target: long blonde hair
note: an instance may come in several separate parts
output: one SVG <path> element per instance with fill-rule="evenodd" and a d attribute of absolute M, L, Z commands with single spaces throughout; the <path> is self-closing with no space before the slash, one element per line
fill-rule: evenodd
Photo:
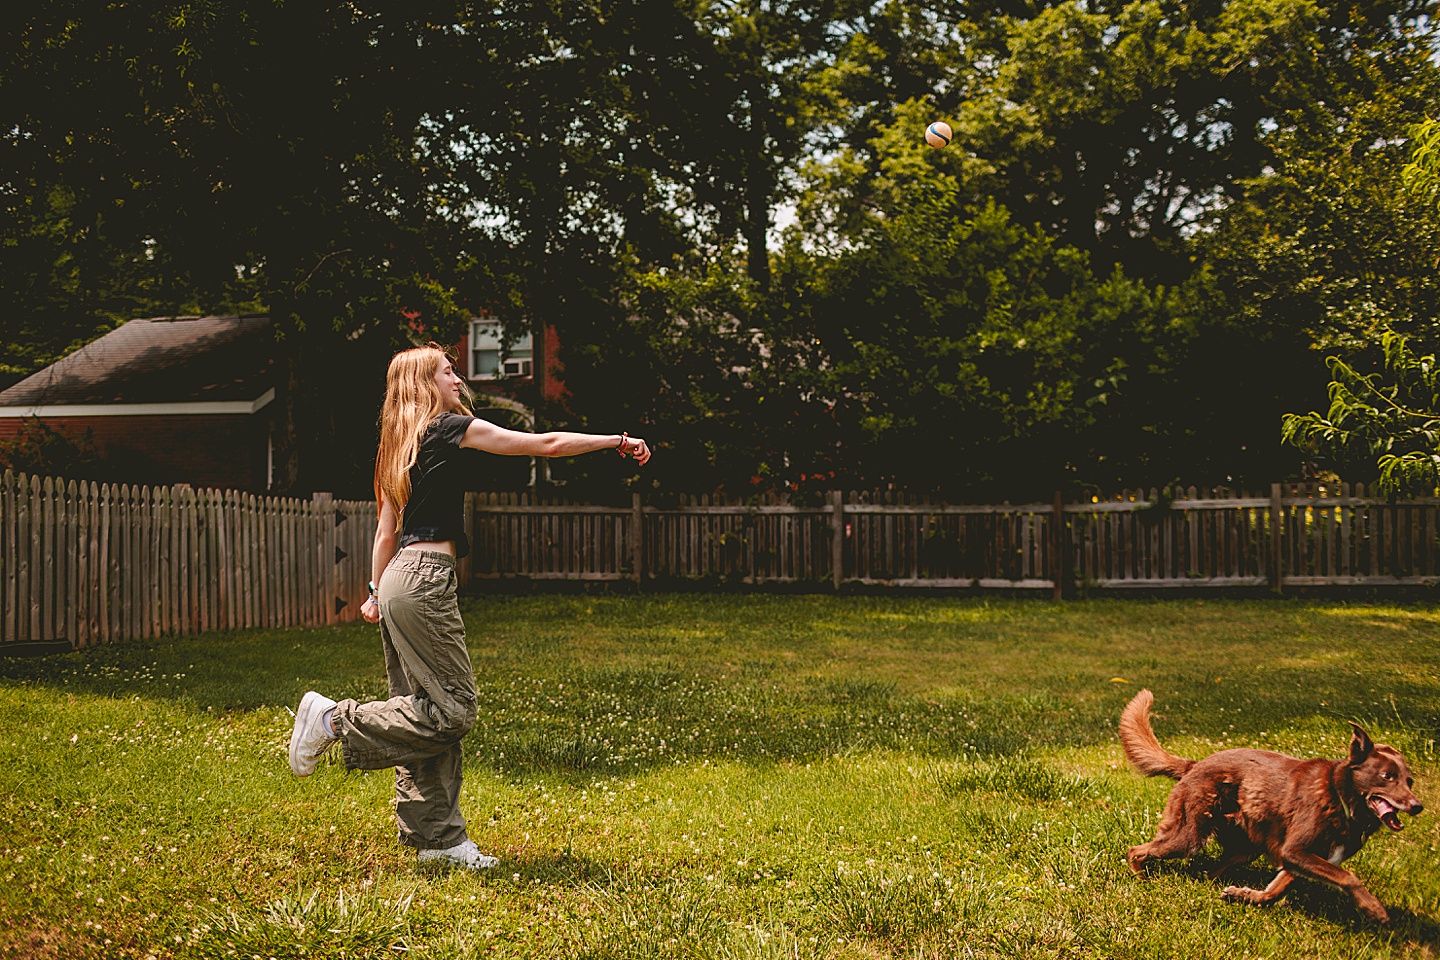
<path fill-rule="evenodd" d="M 396 509 L 398 531 L 411 491 L 409 471 L 416 464 L 421 440 L 431 421 L 437 416 L 452 409 L 440 392 L 436 379 L 442 365 L 451 359 L 440 345 L 432 344 L 401 351 L 392 358 L 387 371 L 386 390 L 380 418 L 380 436 L 374 478 L 377 503 L 387 501 Z M 462 385 L 462 402 L 458 411 L 470 415 L 468 388 Z"/>

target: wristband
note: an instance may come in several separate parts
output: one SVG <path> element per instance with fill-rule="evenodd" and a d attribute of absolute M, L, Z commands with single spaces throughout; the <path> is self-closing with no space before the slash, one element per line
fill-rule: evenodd
<path fill-rule="evenodd" d="M 628 440 L 628 432 L 623 432 L 620 436 L 620 440 L 615 449 L 623 457 L 627 456 L 625 449 L 625 445 Z"/>

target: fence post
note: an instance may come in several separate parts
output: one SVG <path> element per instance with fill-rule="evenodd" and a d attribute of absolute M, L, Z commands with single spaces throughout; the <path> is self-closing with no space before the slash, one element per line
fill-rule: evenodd
<path fill-rule="evenodd" d="M 16 566 L 19 550 L 15 532 L 17 495 L 14 474 L 8 467 L 0 477 L 0 643 L 12 642 L 18 638 L 16 627 Z"/>
<path fill-rule="evenodd" d="M 832 506 L 832 578 L 834 589 L 839 590 L 843 580 L 845 526 L 844 517 L 844 491 L 835 489 L 831 492 Z"/>
<path fill-rule="evenodd" d="M 1270 521 L 1271 547 L 1271 562 L 1270 566 L 1271 588 L 1277 594 L 1283 594 L 1283 546 L 1282 541 L 1283 519 L 1282 484 L 1274 482 L 1271 486 Z"/>
<path fill-rule="evenodd" d="M 1068 529 L 1065 521 L 1063 492 L 1057 490 L 1054 495 L 1051 535 L 1051 571 L 1054 583 L 1053 599 L 1059 601 L 1065 599 L 1065 581 L 1068 540 Z"/>
<path fill-rule="evenodd" d="M 314 492 L 312 496 L 313 512 L 312 517 L 313 529 L 318 536 L 317 557 L 319 569 L 311 574 L 319 577 L 321 597 L 321 617 L 323 623 L 330 624 L 338 622 L 339 618 L 335 603 L 337 583 L 335 557 L 336 538 L 334 534 L 335 527 L 330 510 L 334 495 L 329 492 Z"/>
<path fill-rule="evenodd" d="M 631 555 L 632 571 L 638 589 L 643 588 L 644 578 L 643 562 L 644 548 L 643 508 L 641 495 L 638 491 L 632 493 L 631 539 Z"/>

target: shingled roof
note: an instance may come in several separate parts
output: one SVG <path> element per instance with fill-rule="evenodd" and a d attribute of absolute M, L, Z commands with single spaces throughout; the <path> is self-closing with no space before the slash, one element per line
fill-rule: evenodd
<path fill-rule="evenodd" d="M 239 410 L 244 404 L 255 410 L 273 398 L 275 345 L 268 316 L 262 315 L 138 319 L 130 321 L 0 393 L 0 415 L 17 415 L 19 408 L 31 408 L 42 416 L 46 408 L 119 405 L 220 404 Z"/>

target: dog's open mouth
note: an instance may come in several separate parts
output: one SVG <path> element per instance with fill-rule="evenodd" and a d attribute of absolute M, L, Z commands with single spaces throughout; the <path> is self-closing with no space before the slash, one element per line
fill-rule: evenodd
<path fill-rule="evenodd" d="M 1375 814 L 1386 827 L 1393 831 L 1399 831 L 1404 828 L 1399 818 L 1397 809 L 1385 799 L 1375 795 L 1367 797 L 1367 803 Z"/>

